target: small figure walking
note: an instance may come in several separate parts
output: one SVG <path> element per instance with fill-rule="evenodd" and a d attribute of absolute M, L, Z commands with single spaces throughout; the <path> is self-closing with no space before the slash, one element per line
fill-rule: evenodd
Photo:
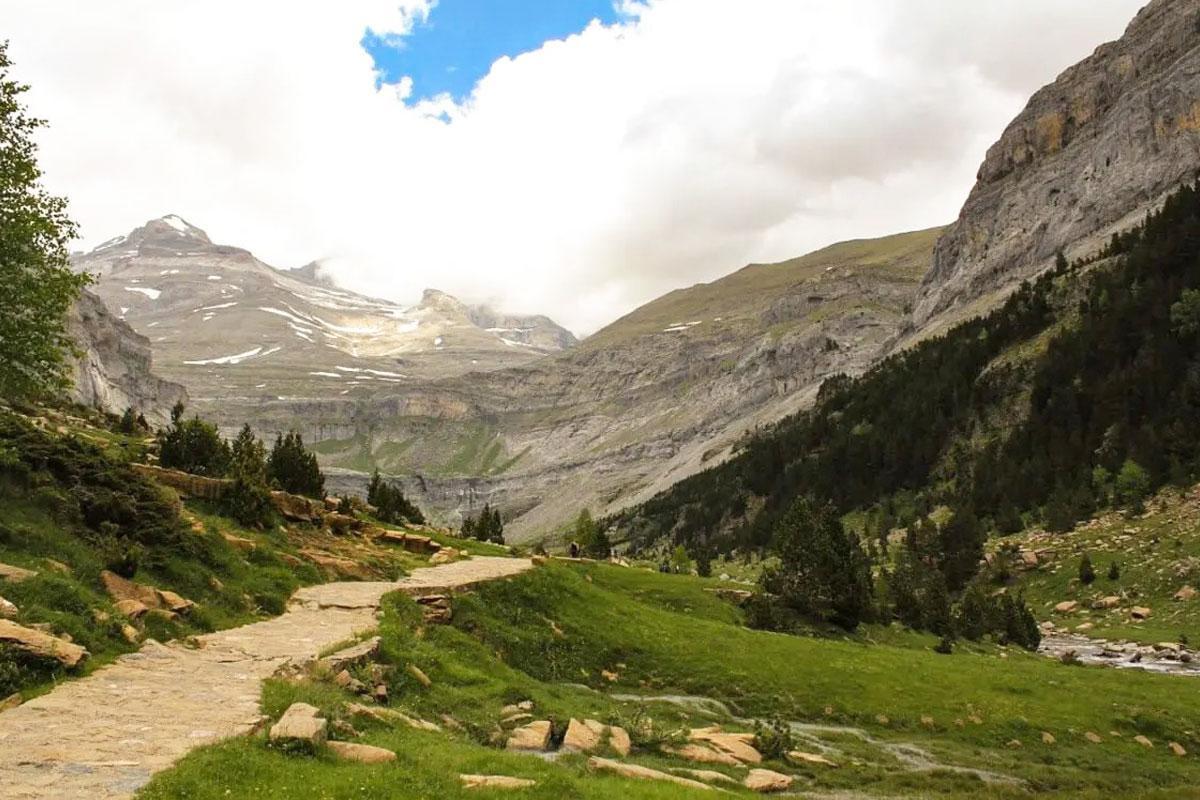
<path fill-rule="evenodd" d="M 579 558 L 579 546 L 577 542 L 572 541 L 570 544 L 569 549 L 570 558 L 575 559 Z"/>

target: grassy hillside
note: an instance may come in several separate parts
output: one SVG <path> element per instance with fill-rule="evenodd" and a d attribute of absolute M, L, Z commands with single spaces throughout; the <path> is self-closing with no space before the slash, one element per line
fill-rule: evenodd
<path fill-rule="evenodd" d="M 1200 597 L 1193 598 L 1186 592 L 1177 599 L 1176 595 L 1186 587 L 1200 589 L 1200 488 L 1164 491 L 1143 515 L 1106 513 L 1063 534 L 1050 534 L 1038 529 L 994 541 L 993 552 L 1014 548 L 1033 552 L 1039 557 L 1036 568 L 1015 575 L 1016 587 L 1023 591 L 1040 619 L 1050 621 L 1063 630 L 1084 633 L 1088 636 L 1150 644 L 1188 642 L 1192 648 L 1200 644 Z M 1090 585 L 1080 582 L 1080 564 L 1085 554 L 1093 564 L 1096 579 Z M 1103 597 L 1119 597 L 1120 603 L 1112 609 L 1092 608 Z M 1151 612 L 1148 619 L 1135 619 L 1131 613 L 1133 607 L 1147 608 Z M 1067 613 L 1054 610 L 1059 603 L 1077 601 L 1078 608 Z M 1116 564 L 1115 577 L 1110 577 L 1110 569 Z"/>
<path fill-rule="evenodd" d="M 703 320 L 708 329 L 726 327 L 745 321 L 761 324 L 762 315 L 778 297 L 805 284 L 814 283 L 832 271 L 843 277 L 917 284 L 929 266 L 934 245 L 943 228 L 936 228 L 877 239 L 852 241 L 837 244 L 805 256 L 776 264 L 752 265 L 712 282 L 674 291 L 641 307 L 583 341 L 584 348 L 604 349 L 641 335 L 659 333 L 670 327 Z"/>
<path fill-rule="evenodd" d="M 298 587 L 334 577 L 311 560 L 313 551 L 352 558 L 357 576 L 395 577 L 416 561 L 404 554 L 339 538 L 313 527 L 286 523 L 281 519 L 265 530 L 246 529 L 217 514 L 212 504 L 181 501 L 175 492 L 151 482 L 129 468 L 130 459 L 142 455 L 144 440 L 107 431 L 98 421 L 45 410 L 29 417 L 0 411 L 0 563 L 36 573 L 24 581 L 0 580 L 0 595 L 19 609 L 13 621 L 25 627 L 41 626 L 86 648 L 91 656 L 74 671 L 0 647 L 0 700 L 16 692 L 33 695 L 55 682 L 89 672 L 122 654 L 136 650 L 147 637 L 165 641 L 244 624 L 283 611 L 288 598 Z M 178 615 L 154 612 L 128 619 L 105 589 L 100 574 L 107 569 L 141 584 L 176 593 L 196 606 Z"/>
<path fill-rule="evenodd" d="M 794 789 L 820 794 L 850 792 L 873 796 L 966 797 L 1192 797 L 1198 773 L 1193 757 L 1177 758 L 1165 748 L 1168 740 L 1196 749 L 1194 721 L 1200 702 L 1177 678 L 1069 666 L 1020 651 L 983 645 L 945 656 L 931 651 L 932 639 L 883 628 L 840 639 L 801 638 L 750 631 L 737 624 L 741 614 L 706 591 L 718 582 L 607 566 L 549 566 L 508 582 L 493 584 L 456 600 L 454 626 L 423 626 L 415 603 L 399 597 L 388 602 L 383 623 L 384 661 L 391 666 L 389 705 L 443 726 L 443 732 L 427 732 L 352 716 L 345 707 L 351 698 L 322 678 L 270 684 L 263 707 L 274 718 L 295 699 L 310 702 L 359 730 L 358 740 L 397 751 L 396 765 L 364 766 L 278 752 L 258 736 L 199 751 L 144 789 L 141 798 L 299 797 L 372 798 L 473 797 L 457 782 L 459 773 L 498 774 L 535 779 L 539 784 L 519 796 L 543 798 L 678 798 L 708 795 L 695 790 L 603 776 L 589 770 L 585 755 L 562 755 L 553 761 L 504 751 L 496 735 L 503 705 L 530 700 L 536 719 L 551 719 L 560 733 L 569 717 L 586 717 L 628 726 L 634 737 L 633 762 L 665 770 L 697 767 L 660 751 L 682 729 L 718 723 L 730 730 L 751 730 L 751 718 L 780 718 L 794 723 L 797 749 L 825 753 L 838 767 L 767 762 L 767 766 L 798 778 Z M 419 685 L 404 668 L 415 663 L 433 680 L 430 689 Z M 709 768 L 741 778 L 746 771 L 717 765 Z M 1150 738 L 1153 749 L 1134 743 L 1136 734 Z"/>

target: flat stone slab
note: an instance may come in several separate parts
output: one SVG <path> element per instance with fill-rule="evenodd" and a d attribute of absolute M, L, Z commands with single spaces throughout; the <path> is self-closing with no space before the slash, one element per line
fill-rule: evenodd
<path fill-rule="evenodd" d="M 380 764 L 393 762 L 397 760 L 397 756 L 395 752 L 379 747 L 347 742 L 333 741 L 327 743 L 328 749 L 340 760 L 366 764 Z"/>
<path fill-rule="evenodd" d="M 597 757 L 591 757 L 588 762 L 588 767 L 594 770 L 610 772 L 628 778 L 642 780 L 663 781 L 690 788 L 704 790 L 712 790 L 712 786 L 698 781 L 670 774 L 638 765 Z"/>
<path fill-rule="evenodd" d="M 464 788 L 473 789 L 519 790 L 536 786 L 536 781 L 506 776 L 490 775 L 469 775 L 465 774 L 459 776 Z"/>

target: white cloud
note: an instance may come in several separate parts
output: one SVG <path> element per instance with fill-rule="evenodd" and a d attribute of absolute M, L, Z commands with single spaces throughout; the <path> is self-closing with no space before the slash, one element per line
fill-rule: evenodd
<path fill-rule="evenodd" d="M 428 285 L 510 310 L 548 312 L 583 333 L 672 288 L 719 276 L 748 262 L 784 259 L 837 240 L 949 222 L 960 207 L 984 152 L 1032 91 L 1124 28 L 1142 0 L 792 0 L 655 0 L 623 3 L 627 22 L 588 30 L 515 58 L 500 59 L 463 106 L 443 98 L 411 104 L 409 82 L 376 91 L 373 63 L 359 45 L 364 29 L 401 34 L 431 6 L 429 0 L 364 0 L 354 3 L 217 0 L 0 0 L 17 76 L 33 84 L 28 102 L 53 124 L 43 137 L 42 159 L 51 189 L 69 195 L 88 247 L 169 211 L 207 229 L 214 240 L 248 247 L 270 263 L 292 267 L 322 256 L 350 288 L 407 301 Z"/>

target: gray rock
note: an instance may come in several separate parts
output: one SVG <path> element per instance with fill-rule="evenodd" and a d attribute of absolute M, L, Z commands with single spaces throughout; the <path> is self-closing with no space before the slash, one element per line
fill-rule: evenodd
<path fill-rule="evenodd" d="M 1093 55 L 1065 71 L 1054 83 L 1037 92 L 988 153 L 978 173 L 978 180 L 957 221 L 938 242 L 931 270 L 924 280 L 914 314 L 916 329 L 951 322 L 967 311 L 976 311 L 1003 295 L 1021 281 L 1049 266 L 1060 249 L 1072 258 L 1094 254 L 1115 231 L 1129 228 L 1184 182 L 1194 179 L 1200 166 L 1200 38 L 1196 35 L 1200 9 L 1194 0 L 1153 0 L 1137 15 L 1121 40 L 1100 46 Z"/>

